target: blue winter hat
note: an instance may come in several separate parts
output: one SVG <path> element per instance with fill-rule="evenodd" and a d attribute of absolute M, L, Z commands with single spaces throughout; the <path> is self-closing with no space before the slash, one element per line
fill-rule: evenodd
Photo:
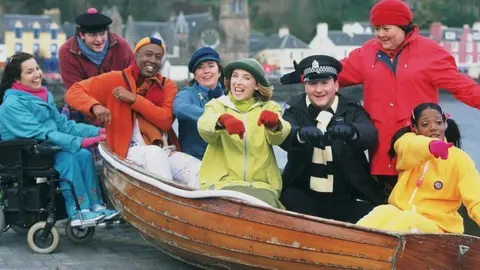
<path fill-rule="evenodd" d="M 218 63 L 220 62 L 220 57 L 218 53 L 213 49 L 209 47 L 203 47 L 194 52 L 188 64 L 189 71 L 194 74 L 195 69 L 201 62 L 209 60 L 214 61 Z"/>

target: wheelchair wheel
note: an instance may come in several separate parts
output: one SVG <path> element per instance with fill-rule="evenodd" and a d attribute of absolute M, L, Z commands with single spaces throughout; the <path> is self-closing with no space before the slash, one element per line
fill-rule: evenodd
<path fill-rule="evenodd" d="M 95 227 L 88 227 L 84 228 L 80 227 L 75 227 L 71 226 L 71 223 L 69 219 L 68 221 L 65 228 L 65 232 L 67 236 L 70 241 L 76 244 L 82 244 L 86 243 L 91 240 L 95 233 Z"/>
<path fill-rule="evenodd" d="M 27 241 L 30 248 L 33 251 L 40 254 L 48 254 L 54 251 L 58 247 L 60 235 L 55 227 L 52 228 L 47 238 L 44 240 L 41 239 L 41 235 L 47 222 L 42 221 L 36 223 L 29 229 L 27 237 Z"/>

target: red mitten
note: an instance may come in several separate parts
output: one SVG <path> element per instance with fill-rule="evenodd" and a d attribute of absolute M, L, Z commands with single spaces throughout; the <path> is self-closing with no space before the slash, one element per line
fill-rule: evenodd
<path fill-rule="evenodd" d="M 257 124 L 259 126 L 262 124 L 266 127 L 270 129 L 273 129 L 277 127 L 279 123 L 279 117 L 277 113 L 266 110 L 264 110 L 260 115 Z"/>
<path fill-rule="evenodd" d="M 101 141 L 105 140 L 106 139 L 106 135 L 104 134 L 100 135 L 95 137 L 85 138 L 82 140 L 81 147 L 84 148 L 88 148 L 96 144 Z"/>
<path fill-rule="evenodd" d="M 448 157 L 448 149 L 453 146 L 453 143 L 449 143 L 439 140 L 434 140 L 429 143 L 429 149 L 431 154 L 436 158 L 440 157 L 441 159 L 446 160 Z"/>
<path fill-rule="evenodd" d="M 243 139 L 243 136 L 245 131 L 245 127 L 242 121 L 241 121 L 237 119 L 233 116 L 229 114 L 223 114 L 219 117 L 218 121 L 227 131 L 229 135 L 235 134 L 239 135 L 240 139 Z"/>

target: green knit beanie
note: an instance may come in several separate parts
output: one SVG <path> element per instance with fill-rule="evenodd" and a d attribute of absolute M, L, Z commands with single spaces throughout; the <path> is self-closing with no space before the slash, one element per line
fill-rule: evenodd
<path fill-rule="evenodd" d="M 256 80 L 259 84 L 265 87 L 270 87 L 270 85 L 267 81 L 265 77 L 264 70 L 260 63 L 256 60 L 252 58 L 245 58 L 231 63 L 227 65 L 224 69 L 224 71 L 226 78 L 230 79 L 234 70 L 239 69 L 244 70 L 250 73 Z"/>

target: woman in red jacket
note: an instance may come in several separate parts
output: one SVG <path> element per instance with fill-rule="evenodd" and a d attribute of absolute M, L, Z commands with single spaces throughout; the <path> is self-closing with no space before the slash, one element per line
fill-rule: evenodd
<path fill-rule="evenodd" d="M 427 102 L 439 103 L 438 88 L 449 90 L 459 101 L 476 108 L 480 108 L 480 86 L 474 81 L 458 72 L 454 58 L 441 46 L 433 40 L 419 35 L 418 27 L 412 24 L 413 15 L 410 9 L 402 0 L 382 0 L 373 7 L 370 14 L 370 20 L 376 31 L 376 38 L 366 42 L 362 47 L 354 50 L 346 58 L 341 61 L 344 69 L 338 78 L 341 87 L 359 84 L 363 84 L 364 90 L 364 107 L 370 115 L 379 133 L 379 144 L 371 160 L 371 174 L 378 176 L 379 180 L 392 184 L 396 182 L 398 172 L 395 168 L 395 160 L 391 160 L 388 155 L 389 144 L 395 131 L 402 127 L 410 125 L 410 114 L 416 105 Z"/>

